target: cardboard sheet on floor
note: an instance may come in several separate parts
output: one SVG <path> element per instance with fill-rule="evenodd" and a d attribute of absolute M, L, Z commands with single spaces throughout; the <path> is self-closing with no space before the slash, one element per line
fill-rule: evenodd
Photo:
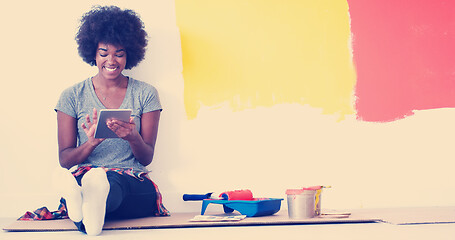
<path fill-rule="evenodd" d="M 399 225 L 422 224 L 449 223 L 455 223 L 455 206 L 446 206 L 444 207 L 413 207 L 399 208 L 377 209 L 368 209 L 356 210 L 357 214 L 367 216 L 374 216 L 381 219 L 382 221 L 387 223 Z"/>
<path fill-rule="evenodd" d="M 271 216 L 245 218 L 244 220 L 233 222 L 192 222 L 188 221 L 199 213 L 173 213 L 168 217 L 153 217 L 127 220 L 111 221 L 106 222 L 104 228 L 106 230 L 148 229 L 167 228 L 213 227 L 241 226 L 280 225 L 325 224 L 348 223 L 360 223 L 383 222 L 400 225 L 413 224 L 455 223 L 455 206 L 452 207 L 403 208 L 379 209 L 364 209 L 349 211 L 353 214 L 346 218 L 330 217 L 320 217 L 309 219 L 299 220 L 289 219 L 286 210 L 282 210 L 276 214 Z M 33 221 L 16 221 L 4 228 L 7 231 L 76 231 L 77 229 L 71 221 L 67 219 L 65 220 Z M 211 213 L 206 213 L 206 215 L 218 215 Z"/>
<path fill-rule="evenodd" d="M 359 215 L 353 214 L 346 218 L 328 217 L 322 217 L 300 220 L 289 219 L 286 211 L 281 211 L 276 214 L 271 216 L 257 217 L 252 217 L 246 218 L 240 221 L 232 222 L 191 222 L 190 219 L 194 218 L 199 213 L 172 213 L 172 215 L 167 217 L 152 217 L 136 219 L 111 221 L 107 221 L 104 226 L 103 230 L 147 229 L 170 228 L 210 227 L 243 226 L 276 225 L 316 224 L 345 223 L 366 223 L 380 221 L 378 218 L 365 217 L 365 215 Z M 74 231 L 78 230 L 70 220 L 66 219 L 64 220 L 32 221 L 16 221 L 3 229 L 9 231 Z M 216 214 L 206 213 L 206 215 L 218 215 Z"/>

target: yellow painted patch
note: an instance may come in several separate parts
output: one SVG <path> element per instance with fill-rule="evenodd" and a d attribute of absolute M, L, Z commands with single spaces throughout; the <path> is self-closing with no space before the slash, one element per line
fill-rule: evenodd
<path fill-rule="evenodd" d="M 184 98 L 187 115 L 189 119 L 195 118 L 201 105 L 215 107 L 227 103 L 235 110 L 286 103 L 296 103 L 305 104 L 322 109 L 324 114 L 339 114 L 341 119 L 347 114 L 353 114 L 352 97 L 355 81 L 355 72 L 352 62 L 350 47 L 350 28 L 347 2 L 338 0 L 286 0 L 282 1 L 270 0 L 175 0 L 177 23 L 181 33 L 184 86 Z"/>

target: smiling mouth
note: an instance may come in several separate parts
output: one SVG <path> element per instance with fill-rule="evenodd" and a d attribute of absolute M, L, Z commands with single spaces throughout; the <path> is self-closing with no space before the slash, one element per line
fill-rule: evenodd
<path fill-rule="evenodd" d="M 108 67 L 104 67 L 108 72 L 112 72 L 118 69 L 116 68 L 118 67 L 112 68 Z"/>

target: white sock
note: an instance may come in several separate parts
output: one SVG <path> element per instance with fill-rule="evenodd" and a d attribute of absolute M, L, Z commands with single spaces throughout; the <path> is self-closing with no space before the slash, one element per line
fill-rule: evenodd
<path fill-rule="evenodd" d="M 81 188 L 69 170 L 58 167 L 54 172 L 53 179 L 53 183 L 54 187 L 57 191 L 61 197 L 65 198 L 69 218 L 75 222 L 79 222 L 83 219 L 82 212 L 82 195 Z"/>
<path fill-rule="evenodd" d="M 82 205 L 83 220 L 82 221 L 85 227 L 86 233 L 89 235 L 97 235 L 101 233 L 104 223 L 105 214 L 106 202 L 110 187 L 105 171 L 101 168 L 93 168 L 83 176 L 82 181 L 82 194 L 83 198 Z"/>

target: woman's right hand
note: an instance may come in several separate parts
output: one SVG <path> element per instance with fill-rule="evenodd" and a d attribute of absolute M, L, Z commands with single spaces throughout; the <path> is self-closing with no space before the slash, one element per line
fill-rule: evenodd
<path fill-rule="evenodd" d="M 85 132 L 88 138 L 88 140 L 81 145 L 78 146 L 77 143 L 78 138 L 77 135 L 78 131 L 77 126 L 77 119 L 60 111 L 57 111 L 58 133 L 59 158 L 59 162 L 62 167 L 69 169 L 74 166 L 81 164 L 87 160 L 87 159 L 94 150 L 104 139 L 98 139 L 94 138 L 94 135 L 98 121 L 96 109 L 93 109 L 93 118 L 92 122 L 89 115 L 86 116 L 86 123 L 81 124 L 81 126 Z"/>
<path fill-rule="evenodd" d="M 100 144 L 104 139 L 94 137 L 96 128 L 98 123 L 97 111 L 95 107 L 93 110 L 93 115 L 92 119 L 93 119 L 91 122 L 89 114 L 86 115 L 86 123 L 82 123 L 81 126 L 83 129 L 88 139 L 87 142 L 93 146 L 96 146 Z"/>

